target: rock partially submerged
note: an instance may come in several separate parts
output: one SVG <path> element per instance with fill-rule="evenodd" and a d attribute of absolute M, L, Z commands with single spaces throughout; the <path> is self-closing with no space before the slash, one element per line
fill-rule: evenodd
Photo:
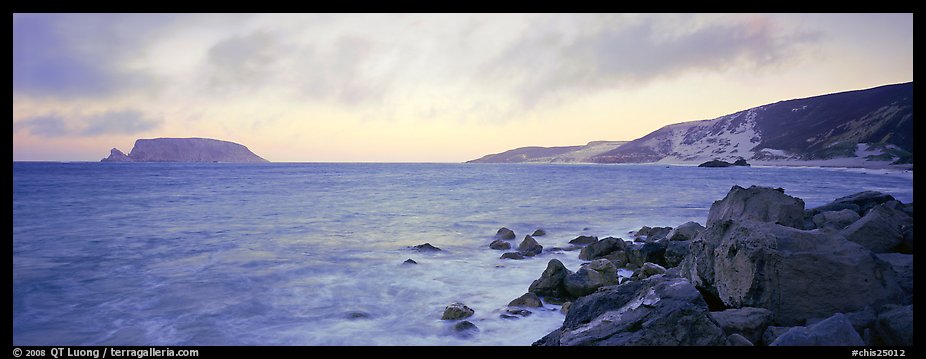
<path fill-rule="evenodd" d="M 422 244 L 410 247 L 412 249 L 421 252 L 436 252 L 441 251 L 441 249 L 432 245 L 429 243 L 426 243 Z"/>
<path fill-rule="evenodd" d="M 441 320 L 454 320 L 466 318 L 474 315 L 475 311 L 462 303 L 456 302 L 445 307 Z"/>
<path fill-rule="evenodd" d="M 502 240 L 497 239 L 492 242 L 491 242 L 489 246 L 491 249 L 500 250 L 506 250 L 511 248 L 511 244 L 509 242 Z"/>
<path fill-rule="evenodd" d="M 527 235 L 522 242 L 518 245 L 518 252 L 525 256 L 535 256 L 541 253 L 544 247 L 538 243 L 531 235 Z"/>
<path fill-rule="evenodd" d="M 543 305 L 541 299 L 536 294 L 528 292 L 521 296 L 515 299 L 508 303 L 508 306 L 513 307 L 542 307 Z"/>
<path fill-rule="evenodd" d="M 501 240 L 513 239 L 516 237 L 514 232 L 506 227 L 501 227 L 497 232 L 495 236 L 496 239 L 503 239 Z"/>
<path fill-rule="evenodd" d="M 531 283 L 528 291 L 539 296 L 550 297 L 564 298 L 569 296 L 568 292 L 565 287 L 564 281 L 566 277 L 573 273 L 565 267 L 562 262 L 556 259 L 551 259 L 546 268 L 539 278 Z"/>

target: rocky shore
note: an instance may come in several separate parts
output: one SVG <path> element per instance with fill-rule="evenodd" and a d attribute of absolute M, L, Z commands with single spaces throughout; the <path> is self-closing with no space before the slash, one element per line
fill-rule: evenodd
<path fill-rule="evenodd" d="M 872 191 L 860 192 L 808 210 L 801 199 L 787 195 L 782 188 L 733 186 L 726 196 L 712 204 L 704 226 L 693 221 L 673 227 L 645 227 L 629 234 L 632 240 L 610 237 L 579 236 L 570 242 L 571 248 L 551 248 L 547 251 L 578 251 L 578 258 L 586 262 L 573 272 L 557 259 L 550 259 L 544 271 L 527 288 L 527 293 L 511 301 L 502 319 L 519 319 L 548 304 L 559 305 L 565 316 L 562 326 L 534 342 L 533 346 L 624 345 L 669 346 L 687 345 L 708 346 L 744 345 L 749 346 L 908 346 L 913 344 L 913 205 L 901 203 L 889 195 Z M 532 237 L 544 234 L 541 230 L 525 237 L 516 248 L 507 242 L 516 238 L 512 230 L 501 228 L 488 248 L 499 250 L 517 249 L 503 254 L 499 260 L 515 260 L 540 255 L 544 248 Z M 633 275 L 621 277 L 619 270 Z M 465 332 L 473 330 L 467 321 Z"/>

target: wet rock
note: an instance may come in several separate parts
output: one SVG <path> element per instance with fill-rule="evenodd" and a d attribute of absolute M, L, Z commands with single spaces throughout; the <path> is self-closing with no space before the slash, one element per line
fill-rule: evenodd
<path fill-rule="evenodd" d="M 543 246 L 538 243 L 531 235 L 527 235 L 522 242 L 518 245 L 518 252 L 525 256 L 534 256 L 539 254 L 543 251 Z"/>
<path fill-rule="evenodd" d="M 710 315 L 724 331 L 727 335 L 737 334 L 741 335 L 750 341 L 750 343 L 759 343 L 762 339 L 763 335 L 771 322 L 773 314 L 772 312 L 763 308 L 745 307 L 715 312 L 711 312 Z"/>
<path fill-rule="evenodd" d="M 857 212 L 850 209 L 846 209 L 838 211 L 830 211 L 819 213 L 812 217 L 815 228 L 832 228 L 840 230 L 850 225 L 861 218 L 857 213 Z"/>
<path fill-rule="evenodd" d="M 546 234 L 545 230 L 541 229 L 536 229 L 531 235 L 531 236 L 536 237 L 541 236 L 545 236 Z"/>
<path fill-rule="evenodd" d="M 411 265 L 418 264 L 417 262 L 411 259 L 407 259 L 401 264 L 406 265 Z"/>
<path fill-rule="evenodd" d="M 441 251 L 441 249 L 432 245 L 429 243 L 423 243 L 425 244 L 415 245 L 417 246 L 412 246 L 411 249 L 421 252 L 436 252 Z"/>
<path fill-rule="evenodd" d="M 532 313 L 531 311 L 523 309 L 511 308 L 509 308 L 505 311 L 510 315 L 516 315 L 522 317 L 526 317 L 531 315 Z"/>
<path fill-rule="evenodd" d="M 900 304 L 913 304 L 913 254 L 889 253 L 884 253 L 882 254 L 877 254 L 878 258 L 890 264 L 896 275 L 897 282 L 904 294 Z"/>
<path fill-rule="evenodd" d="M 689 246 L 692 241 L 669 241 L 666 245 L 666 249 L 664 255 L 666 266 L 670 268 L 678 266 L 689 254 Z"/>
<path fill-rule="evenodd" d="M 875 326 L 875 331 L 883 344 L 891 346 L 913 346 L 913 305 L 895 307 L 879 314 Z"/>
<path fill-rule="evenodd" d="M 564 284 L 567 292 L 573 297 L 580 297 L 593 292 L 599 288 L 605 286 L 618 284 L 617 271 L 613 264 L 608 259 L 600 259 L 592 262 L 572 274 L 567 275 L 564 280 Z"/>
<path fill-rule="evenodd" d="M 523 260 L 525 258 L 524 257 L 521 253 L 517 252 L 506 252 L 501 255 L 500 258 L 501 259 Z"/>
<path fill-rule="evenodd" d="M 699 233 L 704 230 L 705 227 L 696 222 L 691 221 L 678 226 L 670 231 L 665 238 L 671 241 L 688 241 L 694 239 L 697 235 Z"/>
<path fill-rule="evenodd" d="M 626 243 L 621 238 L 607 237 L 596 242 L 589 244 L 580 251 L 579 259 L 586 260 L 591 260 L 600 258 L 614 251 L 622 250 L 626 247 Z"/>
<path fill-rule="evenodd" d="M 515 233 L 511 230 L 505 227 L 501 227 L 497 232 L 495 236 L 495 239 L 499 239 L 503 240 L 512 239 L 516 238 Z"/>
<path fill-rule="evenodd" d="M 634 273 L 633 277 L 637 279 L 642 279 L 647 278 L 652 276 L 666 273 L 666 269 L 660 265 L 648 262 L 646 262 Z"/>
<path fill-rule="evenodd" d="M 754 346 L 753 342 L 748 339 L 740 334 L 735 333 L 728 336 L 727 338 L 730 346 Z"/>
<path fill-rule="evenodd" d="M 603 288 L 574 302 L 567 312 L 563 325 L 532 345 L 551 346 L 595 345 L 604 346 L 643 345 L 672 346 L 685 345 L 723 345 L 727 343 L 726 334 L 709 318 L 707 306 L 699 292 L 685 278 L 667 278 L 659 276 Z"/>
<path fill-rule="evenodd" d="M 804 204 L 803 200 L 785 194 L 783 189 L 775 189 L 764 187 L 752 186 L 747 189 L 734 185 L 724 198 L 713 203 L 709 212 L 707 223 L 708 227 L 716 223 L 727 220 L 750 220 L 762 222 L 775 223 L 794 228 L 804 228 Z"/>
<path fill-rule="evenodd" d="M 565 279 L 571 272 L 558 259 L 551 259 L 543 273 L 541 274 L 540 278 L 532 282 L 528 291 L 539 296 L 548 297 L 557 297 L 561 298 L 569 296 L 564 284 Z"/>
<path fill-rule="evenodd" d="M 856 332 L 851 323 L 845 315 L 841 313 L 836 313 L 830 317 L 815 324 L 806 327 L 800 326 L 791 328 L 772 342 L 769 346 L 863 346 L 865 344 L 860 335 Z"/>
<path fill-rule="evenodd" d="M 895 275 L 889 264 L 872 255 L 870 251 L 835 232 L 805 231 L 770 223 L 750 221 L 725 221 L 711 225 L 690 244 L 691 253 L 680 266 L 680 272 L 709 296 L 713 296 L 729 307 L 758 307 L 768 309 L 775 313 L 774 323 L 781 325 L 802 325 L 807 318 L 826 317 L 837 312 L 851 312 L 861 310 L 867 306 L 898 302 L 903 297 Z"/>
<path fill-rule="evenodd" d="M 586 245 L 594 243 L 598 241 L 598 238 L 595 236 L 579 236 L 574 239 L 569 241 L 570 244 L 579 245 Z"/>
<path fill-rule="evenodd" d="M 499 240 L 497 239 L 492 242 L 491 242 L 489 246 L 491 249 L 500 250 L 506 250 L 511 248 L 511 244 L 510 243 L 503 240 Z"/>
<path fill-rule="evenodd" d="M 845 228 L 840 232 L 849 240 L 858 243 L 876 253 L 896 252 L 904 243 L 903 231 L 906 225 L 912 225 L 912 219 L 903 212 L 892 208 L 886 205 L 879 205 L 870 209 L 864 216 Z"/>
<path fill-rule="evenodd" d="M 373 316 L 369 313 L 362 311 L 350 311 L 345 314 L 346 318 L 351 320 L 368 319 L 372 317 Z"/>
<path fill-rule="evenodd" d="M 441 320 L 454 320 L 466 318 L 471 316 L 474 314 L 474 310 L 468 307 L 462 303 L 456 302 L 447 306 L 444 311 Z"/>
<path fill-rule="evenodd" d="M 508 306 L 519 307 L 541 307 L 543 306 L 540 298 L 536 294 L 528 292 L 521 296 L 515 299 L 508 303 Z"/>
<path fill-rule="evenodd" d="M 822 212 L 831 211 L 837 211 L 845 209 L 851 209 L 861 216 L 865 215 L 867 211 L 876 206 L 896 199 L 890 195 L 875 191 L 864 191 L 836 199 L 832 202 L 812 209 L 814 215 Z"/>
<path fill-rule="evenodd" d="M 614 251 L 603 256 L 600 258 L 609 260 L 617 268 L 622 268 L 627 264 L 628 260 L 627 256 L 625 252 L 620 250 L 618 251 Z"/>
<path fill-rule="evenodd" d="M 568 314 L 568 312 L 573 303 L 574 302 L 566 302 L 564 303 L 563 303 L 560 309 L 560 312 L 563 314 Z"/>
<path fill-rule="evenodd" d="M 474 324 L 468 321 L 464 320 L 457 323 L 453 325 L 453 330 L 456 334 L 456 335 L 460 336 L 464 338 L 468 338 L 476 335 L 480 331 L 478 327 Z"/>
<path fill-rule="evenodd" d="M 641 266 L 646 262 L 654 263 L 663 266 L 667 265 L 665 258 L 665 252 L 670 241 L 659 241 L 640 244 L 629 245 L 626 250 L 629 263 L 635 266 Z"/>
<path fill-rule="evenodd" d="M 763 345 L 768 345 L 772 343 L 779 337 L 786 332 L 792 327 L 768 326 L 762 336 L 762 341 Z"/>

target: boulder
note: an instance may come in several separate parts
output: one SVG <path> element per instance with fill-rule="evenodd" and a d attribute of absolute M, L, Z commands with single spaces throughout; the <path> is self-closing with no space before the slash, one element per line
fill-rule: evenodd
<path fill-rule="evenodd" d="M 426 243 L 422 244 L 410 247 L 412 249 L 421 252 L 436 252 L 441 251 L 441 249 L 432 245 L 429 243 Z"/>
<path fill-rule="evenodd" d="M 579 259 L 586 260 L 591 260 L 600 258 L 614 251 L 622 250 L 626 247 L 626 243 L 621 238 L 608 237 L 589 244 L 580 251 Z"/>
<path fill-rule="evenodd" d="M 744 307 L 745 308 L 728 309 L 723 311 L 711 312 L 710 315 L 724 331 L 727 335 L 738 334 L 743 336 L 752 343 L 758 343 L 762 341 L 762 337 L 772 320 L 772 312 L 764 308 Z"/>
<path fill-rule="evenodd" d="M 884 311 L 878 315 L 877 321 L 875 325 L 875 331 L 883 344 L 891 346 L 913 346 L 913 304 L 905 306 L 900 306 Z"/>
<path fill-rule="evenodd" d="M 666 243 L 666 248 L 664 254 L 664 256 L 666 267 L 677 267 L 685 258 L 689 253 L 689 245 L 693 241 L 690 240 L 686 241 L 670 241 Z"/>
<path fill-rule="evenodd" d="M 847 196 L 839 198 L 829 203 L 812 209 L 814 215 L 818 213 L 829 211 L 838 211 L 844 209 L 850 209 L 856 211 L 860 216 L 864 216 L 868 210 L 876 206 L 896 199 L 890 195 L 875 191 L 863 191 Z"/>
<path fill-rule="evenodd" d="M 800 326 L 791 328 L 772 342 L 769 346 L 863 346 L 865 344 L 861 337 L 856 331 L 847 317 L 841 313 L 836 313 L 830 317 L 815 324 L 806 327 Z"/>
<path fill-rule="evenodd" d="M 753 342 L 748 339 L 740 334 L 735 333 L 728 336 L 727 338 L 730 346 L 754 346 Z"/>
<path fill-rule="evenodd" d="M 775 223 L 795 228 L 804 228 L 804 204 L 803 200 L 785 194 L 783 189 L 776 189 L 765 187 L 752 186 L 747 189 L 734 185 L 724 198 L 713 203 L 709 211 L 707 226 L 726 220 L 751 220 L 763 222 Z"/>
<path fill-rule="evenodd" d="M 666 273 L 666 269 L 660 265 L 648 262 L 642 263 L 642 265 L 632 276 L 633 279 L 644 279 L 652 276 Z"/>
<path fill-rule="evenodd" d="M 603 256 L 601 258 L 609 260 L 617 268 L 622 268 L 627 264 L 628 260 L 626 252 L 618 250 L 620 251 L 614 251 Z"/>
<path fill-rule="evenodd" d="M 519 244 L 518 248 L 518 252 L 525 256 L 534 256 L 539 254 L 542 252 L 543 248 L 531 235 L 526 235 L 523 241 Z"/>
<path fill-rule="evenodd" d="M 574 239 L 569 241 L 570 244 L 579 245 L 586 245 L 594 243 L 598 241 L 598 238 L 595 236 L 586 236 L 582 235 L 584 236 L 579 236 Z"/>
<path fill-rule="evenodd" d="M 521 296 L 515 299 L 508 303 L 508 306 L 519 307 L 542 307 L 543 305 L 540 298 L 536 294 L 528 292 Z"/>
<path fill-rule="evenodd" d="M 846 239 L 836 232 L 798 230 L 777 224 L 751 221 L 727 221 L 711 225 L 691 243 L 689 256 L 681 264 L 680 272 L 709 296 L 714 296 L 728 307 L 757 307 L 769 309 L 774 313 L 774 324 L 789 326 L 802 324 L 809 318 L 826 317 L 838 312 L 851 312 L 861 310 L 867 306 L 899 302 L 903 294 L 897 282 L 896 276 L 889 264 L 877 258 L 867 249 Z"/>
<path fill-rule="evenodd" d="M 528 292 L 533 293 L 539 296 L 548 297 L 567 297 L 568 293 L 563 282 L 568 275 L 573 274 L 558 259 L 551 259 L 546 268 L 539 278 L 531 283 Z"/>
<path fill-rule="evenodd" d="M 644 226 L 639 230 L 633 233 L 635 243 L 636 242 L 651 242 L 659 240 L 666 237 L 672 230 L 672 227 L 652 227 Z"/>
<path fill-rule="evenodd" d="M 629 245 L 626 251 L 629 263 L 635 266 L 641 266 L 646 262 L 654 263 L 663 266 L 667 265 L 665 258 L 665 252 L 670 241 L 660 241 L 656 242 L 651 242 L 640 244 Z"/>
<path fill-rule="evenodd" d="M 573 297 L 579 297 L 587 295 L 595 291 L 599 288 L 605 286 L 618 284 L 617 270 L 609 260 L 605 259 L 598 259 L 584 266 L 574 273 L 567 275 L 564 280 L 564 285 L 567 292 Z"/>
<path fill-rule="evenodd" d="M 506 252 L 501 255 L 500 258 L 501 259 L 523 260 L 525 258 L 524 257 L 521 253 L 517 252 Z"/>
<path fill-rule="evenodd" d="M 545 230 L 541 229 L 537 229 L 530 235 L 535 237 L 539 236 L 543 236 L 547 234 L 546 233 Z"/>
<path fill-rule="evenodd" d="M 779 337 L 786 332 L 791 329 L 791 327 L 769 326 L 765 331 L 762 336 L 762 341 L 763 345 L 768 345 L 772 343 Z"/>
<path fill-rule="evenodd" d="M 861 218 L 856 211 L 849 209 L 845 209 L 838 211 L 832 211 L 822 212 L 813 216 L 812 220 L 816 228 L 832 228 L 840 230 L 850 225 Z"/>
<path fill-rule="evenodd" d="M 603 288 L 574 302 L 569 308 L 562 326 L 533 344 L 537 346 L 574 346 L 583 345 L 614 346 L 637 345 L 643 346 L 722 345 L 727 343 L 726 335 L 709 316 L 707 306 L 703 298 L 687 279 L 656 276 L 646 279 Z"/>
<path fill-rule="evenodd" d="M 904 230 L 906 225 L 912 225 L 912 219 L 903 212 L 882 204 L 872 208 L 862 217 L 850 225 L 844 228 L 841 232 L 848 240 L 858 243 L 876 253 L 895 252 L 904 245 Z"/>
<path fill-rule="evenodd" d="M 511 244 L 509 242 L 502 240 L 497 239 L 492 242 L 491 242 L 489 246 L 491 249 L 500 250 L 506 250 L 511 248 Z"/>
<path fill-rule="evenodd" d="M 898 282 L 898 284 L 903 292 L 903 297 L 900 303 L 905 305 L 913 303 L 913 254 L 889 253 L 884 253 L 882 254 L 876 254 L 878 258 L 890 264 L 896 275 Z"/>
<path fill-rule="evenodd" d="M 401 264 L 405 265 L 409 265 L 418 264 L 417 262 L 411 259 L 407 259 Z"/>
<path fill-rule="evenodd" d="M 664 237 L 671 241 L 686 241 L 691 240 L 695 238 L 697 234 L 704 230 L 705 227 L 701 226 L 699 223 L 691 221 L 678 226 L 673 229 Z"/>
<path fill-rule="evenodd" d="M 474 324 L 468 321 L 464 320 L 454 324 L 453 329 L 456 335 L 464 338 L 468 338 L 473 336 L 479 332 L 479 328 Z"/>
<path fill-rule="evenodd" d="M 567 314 L 573 303 L 574 302 L 566 302 L 564 303 L 563 303 L 560 309 L 560 312 L 565 315 L 566 314 Z"/>
<path fill-rule="evenodd" d="M 474 310 L 468 307 L 462 303 L 456 302 L 446 306 L 441 319 L 444 320 L 455 320 L 469 317 L 474 314 Z"/>
<path fill-rule="evenodd" d="M 495 239 L 499 239 L 503 240 L 512 239 L 516 238 L 515 233 L 511 230 L 505 227 L 501 227 L 497 232 L 495 236 Z"/>

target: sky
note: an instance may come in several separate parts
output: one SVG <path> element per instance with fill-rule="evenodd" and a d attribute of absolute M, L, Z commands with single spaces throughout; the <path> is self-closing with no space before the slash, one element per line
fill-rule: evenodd
<path fill-rule="evenodd" d="M 584 144 L 594 140 L 633 140 L 671 123 L 713 118 L 778 101 L 913 81 L 913 14 L 270 14 L 13 14 L 13 161 L 99 161 L 114 147 L 128 153 L 137 138 L 202 137 L 234 141 L 273 162 L 460 162 L 523 146 L 560 146 Z"/>

